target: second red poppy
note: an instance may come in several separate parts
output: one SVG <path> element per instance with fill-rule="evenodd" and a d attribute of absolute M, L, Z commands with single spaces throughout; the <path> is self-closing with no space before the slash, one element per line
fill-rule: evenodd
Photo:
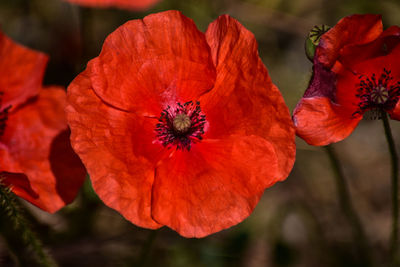
<path fill-rule="evenodd" d="M 377 15 L 354 15 L 342 19 L 330 30 L 323 35 L 317 48 L 314 59 L 313 76 L 310 84 L 294 111 L 293 118 L 298 135 L 311 145 L 325 145 L 340 141 L 350 135 L 366 112 L 375 117 L 380 117 L 381 112 L 388 112 L 392 119 L 400 120 L 400 65 L 398 60 L 400 56 L 400 28 L 394 25 L 383 32 L 381 17 Z"/>

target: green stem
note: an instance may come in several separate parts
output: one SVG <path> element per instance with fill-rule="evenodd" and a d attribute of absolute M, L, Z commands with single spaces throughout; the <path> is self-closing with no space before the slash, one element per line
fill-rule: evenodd
<path fill-rule="evenodd" d="M 399 171 L 398 158 L 393 137 L 392 134 L 390 124 L 386 112 L 382 111 L 381 116 L 390 153 L 391 159 L 391 167 L 392 199 L 392 230 L 390 244 L 390 257 L 393 267 L 399 263 L 398 254 L 398 226 L 399 208 L 398 181 Z"/>
<path fill-rule="evenodd" d="M 339 197 L 340 205 L 342 211 L 346 217 L 351 227 L 352 227 L 353 237 L 357 245 L 358 252 L 361 260 L 363 260 L 363 266 L 371 266 L 370 259 L 368 248 L 368 243 L 363 226 L 359 217 L 352 203 L 346 181 L 337 156 L 332 146 L 328 144 L 325 148 L 328 155 L 335 174 L 335 178 L 338 196 Z"/>
<path fill-rule="evenodd" d="M 5 223 L 9 223 L 14 231 L 20 234 L 23 243 L 26 247 L 31 249 L 39 266 L 56 266 L 55 262 L 44 250 L 41 242 L 36 235 L 30 228 L 30 226 L 24 215 L 22 208 L 18 203 L 14 195 L 9 188 L 3 185 L 0 179 L 0 212 L 1 222 L 4 226 L 3 228 L 7 228 L 7 224 L 6 226 Z M 2 232 L 3 236 L 7 239 L 13 238 L 8 233 Z M 20 257 L 19 261 L 25 261 L 25 259 L 21 258 Z M 14 240 L 8 240 L 14 243 L 17 242 Z M 27 255 L 19 255 L 21 257 L 23 257 Z"/>

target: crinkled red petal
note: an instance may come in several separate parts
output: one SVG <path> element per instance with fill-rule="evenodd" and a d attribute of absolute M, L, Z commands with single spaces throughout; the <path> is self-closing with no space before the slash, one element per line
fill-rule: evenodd
<path fill-rule="evenodd" d="M 365 15 L 354 15 L 343 18 L 331 29 L 322 36 L 319 44 L 316 50 L 316 54 L 314 58 L 314 62 L 319 62 L 325 65 L 325 67 L 331 68 L 337 59 L 342 48 L 347 45 L 356 44 L 363 44 L 374 40 L 382 33 L 383 27 L 380 15 L 372 15 L 369 14 Z"/>
<path fill-rule="evenodd" d="M 178 150 L 170 157 L 164 159 L 157 166 L 153 188 L 152 207 L 152 213 L 155 220 L 170 227 L 185 237 L 203 237 L 236 224 L 240 222 L 250 215 L 260 198 L 265 188 L 274 184 L 280 176 L 275 148 L 272 144 L 257 136 L 232 136 L 219 140 L 205 140 L 197 145 L 190 151 Z"/>
<path fill-rule="evenodd" d="M 159 117 L 162 110 L 169 104 L 182 103 L 196 99 L 202 94 L 213 87 L 215 79 L 215 69 L 213 65 L 208 46 L 203 33 L 198 30 L 192 20 L 187 18 L 177 11 L 169 11 L 150 15 L 141 20 L 135 20 L 127 22 L 107 37 L 105 41 L 100 55 L 89 63 L 90 75 L 94 91 L 104 102 L 123 110 L 132 111 L 145 115 Z"/>
<path fill-rule="evenodd" d="M 226 15 L 221 16 L 208 27 L 206 34 L 207 41 L 211 49 L 212 58 L 217 70 L 217 77 L 214 88 L 200 98 L 200 103 L 208 121 L 209 125 L 204 138 L 213 138 L 217 139 L 228 137 L 233 134 L 246 135 L 256 135 L 264 138 L 272 144 L 277 152 L 278 162 L 281 172 L 278 179 L 282 180 L 287 177 L 293 165 L 295 154 L 294 131 L 289 111 L 278 89 L 272 82 L 265 67 L 260 58 L 257 50 L 258 46 L 253 34 L 246 29 L 237 21 Z"/>
<path fill-rule="evenodd" d="M 87 169 L 95 191 L 105 204 L 121 213 L 127 219 L 138 226 L 155 229 L 161 226 L 151 218 L 151 195 L 155 166 L 164 149 L 160 144 L 152 144 L 155 137 L 154 127 L 158 120 L 122 111 L 105 104 L 93 91 L 90 78 L 85 70 L 68 87 L 68 104 L 66 111 L 69 124 L 71 128 L 71 142 L 74 149 L 81 158 Z"/>
<path fill-rule="evenodd" d="M 309 145 L 322 146 L 340 141 L 349 136 L 358 124 L 362 117 L 363 116 L 356 116 L 354 117 L 341 114 L 341 107 L 332 103 L 330 99 L 326 97 L 313 97 L 309 98 L 302 98 L 295 108 L 293 115 L 293 119 L 296 130 L 296 134 L 307 142 Z"/>
<path fill-rule="evenodd" d="M 359 45 L 349 45 L 345 47 L 341 50 L 339 60 L 348 68 L 353 69 L 354 65 L 360 64 L 361 62 L 378 57 L 386 56 L 391 54 L 394 49 L 397 49 L 400 43 L 400 27 L 396 26 L 392 26 L 386 30 L 375 40 L 371 42 L 365 44 Z"/>
<path fill-rule="evenodd" d="M 43 53 L 29 49 L 16 43 L 2 33 L 0 32 L 0 84 L 0 92 L 3 93 L 0 109 L 10 106 L 14 108 L 20 104 L 24 103 L 30 97 L 37 95 L 42 85 L 42 81 L 48 59 L 48 56 Z"/>
<path fill-rule="evenodd" d="M 61 88 L 51 88 L 41 90 L 38 97 L 31 100 L 9 114 L 4 134 L 0 139 L 2 156 L 0 159 L 0 171 L 15 173 L 22 173 L 26 175 L 34 192 L 40 197 L 34 199 L 26 198 L 29 201 L 44 210 L 51 212 L 55 212 L 73 199 L 84 179 L 84 171 L 81 171 L 82 176 L 67 176 L 68 171 L 61 177 L 55 176 L 52 171 L 52 166 L 49 158 L 54 140 L 61 132 L 66 130 L 67 127 L 64 110 L 66 98 L 65 91 Z M 66 188 L 59 186 L 66 183 L 59 178 L 72 179 L 68 184 L 73 186 Z M 56 153 L 65 153 L 61 158 L 65 159 L 70 155 L 68 151 L 59 151 Z M 16 194 L 25 198 L 25 194 L 15 190 Z M 74 166 L 65 166 L 63 170 L 74 169 Z"/>

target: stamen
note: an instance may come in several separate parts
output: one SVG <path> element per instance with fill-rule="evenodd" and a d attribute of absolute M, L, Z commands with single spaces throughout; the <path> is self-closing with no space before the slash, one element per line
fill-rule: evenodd
<path fill-rule="evenodd" d="M 189 150 L 193 144 L 202 140 L 202 136 L 204 133 L 204 126 L 206 122 L 205 115 L 201 112 L 200 103 L 198 102 L 195 104 L 191 101 L 182 104 L 178 102 L 175 109 L 169 106 L 161 112 L 159 122 L 156 126 L 157 139 L 166 147 L 170 148 L 176 145 L 177 149 L 185 149 Z"/>
<path fill-rule="evenodd" d="M 360 100 L 357 111 L 353 113 L 353 116 L 362 115 L 367 112 L 366 117 L 373 119 L 377 118 L 380 119 L 380 110 L 389 111 L 393 109 L 400 98 L 400 81 L 395 82 L 390 70 L 384 69 L 378 79 L 375 74 L 372 74 L 370 78 L 363 75 L 359 76 L 360 82 L 358 85 L 357 93 L 356 95 Z"/>

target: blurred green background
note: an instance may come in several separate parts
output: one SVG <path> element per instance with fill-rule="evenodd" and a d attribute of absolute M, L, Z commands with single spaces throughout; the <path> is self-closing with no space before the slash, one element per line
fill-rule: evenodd
<path fill-rule="evenodd" d="M 209 267 L 236 266 L 365 266 L 356 245 L 351 228 L 340 207 L 335 181 L 329 160 L 324 149 L 307 145 L 303 140 L 297 139 L 297 159 L 292 172 L 287 180 L 266 190 L 263 197 L 251 216 L 238 225 L 202 239 L 185 239 L 166 227 L 155 232 L 137 227 L 123 219 L 121 215 L 103 204 L 94 193 L 88 180 L 73 203 L 55 214 L 48 214 L 24 202 L 30 213 L 33 227 L 42 239 L 46 248 L 61 266 L 205 266 Z M 385 27 L 392 25 L 400 25 L 400 2 L 395 0 L 368 1 L 328 0 L 164 0 L 145 12 L 134 12 L 125 10 L 84 8 L 58 0 L 0 0 L 0 24 L 3 31 L 13 39 L 29 47 L 48 53 L 51 59 L 45 76 L 45 84 L 56 84 L 66 86 L 83 70 L 88 60 L 98 55 L 105 37 L 126 21 L 143 17 L 147 14 L 172 9 L 179 10 L 192 19 L 202 31 L 221 14 L 228 14 L 236 18 L 248 29 L 253 32 L 259 44 L 259 52 L 274 82 L 280 89 L 291 112 L 307 86 L 312 66 L 304 54 L 304 39 L 313 25 L 326 24 L 333 26 L 341 17 L 356 13 L 369 13 L 382 14 Z M 351 136 L 334 146 L 340 158 L 353 203 L 364 225 L 369 244 L 368 254 L 374 266 L 385 266 L 388 255 L 391 220 L 390 160 L 381 120 L 370 121 L 364 120 Z M 13 233 L 5 233 L 2 228 L 4 238 L 0 238 L 0 266 L 15 266 L 15 256 L 24 248 L 17 242 L 13 243 Z M 400 122 L 390 121 L 398 150 L 400 150 Z M 21 265 L 32 266 L 28 258 L 20 258 Z"/>

